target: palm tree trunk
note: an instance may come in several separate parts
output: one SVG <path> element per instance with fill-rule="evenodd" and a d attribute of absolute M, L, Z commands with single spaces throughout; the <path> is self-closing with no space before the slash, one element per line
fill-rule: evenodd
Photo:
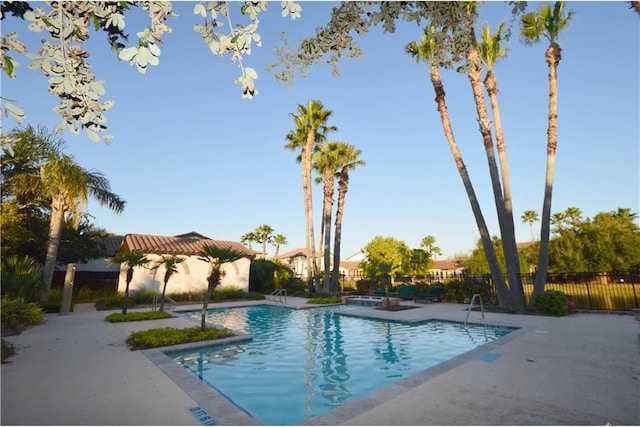
<path fill-rule="evenodd" d="M 508 164 L 504 137 L 499 105 L 497 97 L 498 90 L 495 76 L 491 70 L 487 70 L 487 74 L 485 80 L 485 86 L 489 95 L 496 132 L 496 145 L 500 163 L 500 169 L 502 178 L 504 211 L 504 225 L 506 229 L 506 235 L 502 233 L 503 250 L 510 253 L 510 258 L 505 253 L 505 260 L 509 259 L 512 261 L 507 263 L 507 269 L 512 297 L 518 302 L 522 301 L 520 309 L 524 307 L 524 293 L 515 233 L 515 226 L 513 214 L 512 197 Z M 505 247 L 505 242 L 507 242 L 507 250 Z"/>
<path fill-rule="evenodd" d="M 166 289 L 168 281 L 170 277 L 170 274 L 169 277 L 165 277 L 162 294 L 162 297 L 160 303 L 159 311 L 164 311 L 164 305 Z"/>
<path fill-rule="evenodd" d="M 129 287 L 133 277 L 133 271 L 134 273 L 133 267 L 129 266 L 127 271 L 125 285 L 125 291 L 123 297 L 123 305 L 122 314 L 125 315 L 127 314 L 128 305 Z"/>
<path fill-rule="evenodd" d="M 561 59 L 561 47 L 555 42 L 550 44 L 545 54 L 549 69 L 549 103 L 548 126 L 547 136 L 548 140 L 547 147 L 547 160 L 545 180 L 545 188 L 541 221 L 541 229 L 539 257 L 534 286 L 534 291 L 530 301 L 531 306 L 534 303 L 535 295 L 545 292 L 544 291 L 548 266 L 551 215 L 552 195 L 554 176 L 555 157 L 557 148 L 557 67 Z"/>
<path fill-rule="evenodd" d="M 332 205 L 332 201 L 334 190 L 334 182 L 335 168 L 331 167 L 324 173 L 324 199 L 323 204 L 324 210 L 323 214 L 324 236 L 324 278 L 323 289 L 325 293 L 331 293 L 331 256 L 330 252 L 331 238 L 331 227 Z"/>
<path fill-rule="evenodd" d="M 481 68 L 479 64 L 477 49 L 471 48 L 469 55 L 469 61 L 473 64 L 469 75 L 481 132 L 487 158 L 498 220 L 509 283 L 509 304 L 512 310 L 520 310 L 524 307 L 524 303 L 519 266 L 513 221 L 511 226 L 508 225 L 509 221 L 505 208 L 505 204 L 500 177 L 496 161 L 490 122 L 482 89 L 481 78 Z M 475 36 L 472 36 L 473 43 L 475 46 Z"/>
<path fill-rule="evenodd" d="M 307 143 L 304 148 L 301 158 L 302 165 L 305 218 L 306 231 L 307 271 L 308 291 L 312 292 L 314 291 L 315 263 L 314 259 L 315 245 L 315 240 L 313 236 L 313 221 L 312 200 L 311 177 L 311 152 L 314 141 L 311 132 L 307 138 Z"/>
<path fill-rule="evenodd" d="M 52 209 L 50 224 L 50 229 L 45 260 L 43 275 L 43 286 L 40 297 L 41 302 L 48 302 L 54 272 L 57 261 L 57 255 L 61 237 L 62 230 L 64 222 L 64 200 L 60 197 L 54 197 L 51 205 Z"/>
<path fill-rule="evenodd" d="M 439 71 L 436 67 L 431 67 L 430 77 L 436 94 L 435 100 L 440 114 L 444 132 L 458 170 L 469 199 L 471 206 L 477 225 L 493 279 L 496 287 L 500 304 L 503 308 L 509 308 L 509 296 L 507 287 L 496 256 L 489 232 L 467 170 L 460 153 L 452 130 L 445 99 L 445 93 Z"/>
<path fill-rule="evenodd" d="M 348 167 L 344 167 L 341 172 L 338 191 L 338 196 L 336 212 L 334 244 L 334 257 L 333 272 L 331 278 L 331 292 L 336 294 L 338 290 L 339 270 L 341 252 L 341 233 L 343 217 L 343 212 L 346 194 L 348 189 Z"/>

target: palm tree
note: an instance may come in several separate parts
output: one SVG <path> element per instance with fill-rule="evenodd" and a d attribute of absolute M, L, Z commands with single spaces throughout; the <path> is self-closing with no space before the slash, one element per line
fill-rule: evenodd
<path fill-rule="evenodd" d="M 344 147 L 345 143 L 335 142 L 327 142 L 318 146 L 313 158 L 314 161 L 313 166 L 320 175 L 323 183 L 323 205 L 322 228 L 321 235 L 323 239 L 324 270 L 323 293 L 329 293 L 331 286 L 331 253 L 330 249 L 331 239 L 331 224 L 333 200 L 336 172 L 340 155 L 340 150 Z"/>
<path fill-rule="evenodd" d="M 262 224 L 254 232 L 257 237 L 257 242 L 262 244 L 262 255 L 266 260 L 266 244 L 271 243 L 272 235 L 274 229 L 270 226 L 266 224 Z"/>
<path fill-rule="evenodd" d="M 524 307 L 524 294 L 520 272 L 520 267 L 515 236 L 515 228 L 511 204 L 506 203 L 503 189 L 504 183 L 508 177 L 508 169 L 503 170 L 502 182 L 495 157 L 491 125 L 482 89 L 481 76 L 480 45 L 476 38 L 475 31 L 472 24 L 468 22 L 470 46 L 467 59 L 470 66 L 469 77 L 485 151 L 487 157 L 494 199 L 503 246 L 504 257 L 505 257 L 511 302 L 514 309 L 519 310 Z M 486 50 L 488 54 L 486 59 L 490 61 L 493 56 L 492 66 L 500 52 L 499 44 L 500 34 L 493 38 L 488 33 L 487 38 L 492 39 Z M 503 159 L 506 166 L 506 151 L 503 150 Z M 507 171 L 507 177 L 503 176 Z"/>
<path fill-rule="evenodd" d="M 126 284 L 124 293 L 122 314 L 126 315 L 128 306 L 129 287 L 133 277 L 134 268 L 139 267 L 146 267 L 149 261 L 144 254 L 136 251 L 124 251 L 109 259 L 109 262 L 120 265 L 125 268 L 127 272 L 126 277 Z"/>
<path fill-rule="evenodd" d="M 560 32 L 566 28 L 575 13 L 571 12 L 564 13 L 564 2 L 555 2 L 553 9 L 546 4 L 541 5 L 538 13 L 533 12 L 525 14 L 521 19 L 520 36 L 528 44 L 533 44 L 544 38 L 550 42 L 545 52 L 545 56 L 549 69 L 549 102 L 547 140 L 547 154 L 544 197 L 541 222 L 540 247 L 538 262 L 533 294 L 531 300 L 533 304 L 535 295 L 544 292 L 547 271 L 548 267 L 552 195 L 554 176 L 555 159 L 557 144 L 557 68 L 561 58 L 561 48 L 557 41 Z"/>
<path fill-rule="evenodd" d="M 319 284 L 318 268 L 315 259 L 315 240 L 313 222 L 313 211 L 311 177 L 312 164 L 311 160 L 315 145 L 324 141 L 328 133 L 338 129 L 334 126 L 327 126 L 327 122 L 334 112 L 330 110 L 325 110 L 323 105 L 320 101 L 310 100 L 307 105 L 298 104 L 298 114 L 291 113 L 296 129 L 287 134 L 286 138 L 288 142 L 284 147 L 291 150 L 301 149 L 301 153 L 297 159 L 302 165 L 302 176 L 306 231 L 307 273 L 309 291 L 312 292 Z M 311 283 L 313 278 L 316 283 Z"/>
<path fill-rule="evenodd" d="M 83 209 L 90 195 L 102 205 L 119 214 L 123 211 L 126 202 L 111 191 L 109 182 L 100 172 L 86 170 L 75 161 L 71 156 L 54 153 L 42 167 L 40 173 L 41 183 L 45 192 L 51 199 L 51 213 L 50 230 L 44 267 L 43 288 L 40 301 L 44 302 L 48 300 L 52 277 L 55 268 L 62 230 L 66 215 L 74 218 L 74 227 L 77 227 L 82 216 Z"/>
<path fill-rule="evenodd" d="M 423 238 L 420 243 L 420 247 L 425 249 L 428 254 L 430 259 L 435 260 L 435 255 L 442 255 L 441 249 L 435 245 L 435 237 L 428 235 Z"/>
<path fill-rule="evenodd" d="M 338 169 L 337 173 L 338 181 L 338 194 L 335 224 L 334 251 L 334 271 L 331 278 L 331 283 L 330 292 L 337 292 L 338 288 L 339 270 L 341 251 L 342 224 L 343 220 L 345 200 L 349 184 L 349 172 L 360 166 L 364 166 L 365 162 L 358 157 L 362 154 L 362 150 L 355 148 L 355 146 L 345 143 L 340 152 L 341 154 L 338 161 Z"/>
<path fill-rule="evenodd" d="M 220 282 L 222 274 L 221 268 L 223 264 L 232 263 L 244 257 L 245 255 L 231 248 L 227 248 L 210 245 L 204 245 L 198 254 L 199 259 L 210 264 L 210 268 L 207 280 L 207 290 L 203 305 L 201 319 L 201 330 L 203 333 L 206 329 L 206 318 L 209 299 L 211 295 Z"/>
<path fill-rule="evenodd" d="M 169 255 L 165 256 L 161 256 L 161 261 L 154 266 L 153 269 L 159 268 L 160 266 L 164 266 L 165 272 L 163 281 L 162 298 L 160 304 L 159 311 L 164 311 L 164 304 L 167 284 L 172 275 L 178 272 L 178 265 L 186 260 L 186 258 L 173 255 Z"/>
<path fill-rule="evenodd" d="M 277 259 L 279 252 L 280 247 L 284 245 L 288 244 L 287 237 L 281 234 L 276 234 L 273 238 L 271 243 L 275 246 L 275 250 L 273 258 Z"/>
<path fill-rule="evenodd" d="M 504 308 L 511 308 L 511 303 L 504 276 L 501 270 L 484 217 L 467 170 L 454 137 L 446 103 L 444 88 L 440 72 L 437 66 L 431 63 L 437 53 L 435 41 L 433 39 L 434 27 L 428 27 L 425 31 L 425 35 L 421 38 L 420 43 L 412 42 L 406 46 L 405 51 L 414 57 L 417 63 L 423 61 L 428 64 L 430 77 L 436 96 L 435 100 L 440 114 L 443 130 L 469 199 L 479 232 L 482 244 L 484 248 L 491 273 L 497 290 L 500 303 Z"/>
<path fill-rule="evenodd" d="M 256 233 L 254 232 L 248 232 L 241 237 L 241 243 L 242 243 L 248 246 L 249 250 L 252 250 L 252 242 L 256 242 L 258 241 L 258 237 Z"/>
<path fill-rule="evenodd" d="M 528 223 L 530 227 L 531 237 L 531 242 L 535 241 L 534 235 L 533 224 L 535 222 L 539 221 L 538 213 L 532 210 L 526 210 L 521 217 L 523 223 Z"/>

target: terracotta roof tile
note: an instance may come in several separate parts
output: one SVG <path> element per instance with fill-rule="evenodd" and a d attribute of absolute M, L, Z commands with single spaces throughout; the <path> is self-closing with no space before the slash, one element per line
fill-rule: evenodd
<path fill-rule="evenodd" d="M 282 254 L 279 254 L 277 258 L 280 259 L 285 259 L 294 257 L 299 256 L 306 256 L 306 248 L 299 248 L 288 251 Z M 324 256 L 323 253 L 316 251 L 315 254 L 316 257 L 320 258 Z"/>
<path fill-rule="evenodd" d="M 205 245 L 215 246 L 221 248 L 230 248 L 250 257 L 255 254 L 240 243 L 231 241 L 214 240 L 195 236 L 196 233 L 187 233 L 186 235 L 174 236 L 164 236 L 137 234 L 128 234 L 124 237 L 124 241 L 122 247 L 125 250 L 138 251 L 144 253 L 172 254 L 179 255 L 197 255 Z"/>
<path fill-rule="evenodd" d="M 120 248 L 124 239 L 124 236 L 110 236 L 112 237 L 107 237 L 100 239 L 98 243 L 101 249 L 101 255 L 105 257 L 111 257 L 116 255 Z"/>

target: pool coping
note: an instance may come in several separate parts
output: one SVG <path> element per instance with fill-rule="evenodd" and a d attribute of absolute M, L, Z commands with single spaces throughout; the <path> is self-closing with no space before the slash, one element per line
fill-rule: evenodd
<path fill-rule="evenodd" d="M 502 355 L 490 352 L 535 329 L 527 326 L 505 325 L 500 322 L 487 323 L 467 322 L 467 324 L 475 326 L 500 327 L 512 329 L 512 331 L 496 340 L 481 345 L 460 355 L 390 384 L 359 398 L 323 413 L 303 420 L 295 425 L 335 425 L 347 423 L 351 419 L 377 407 L 393 398 L 396 398 L 404 394 L 436 377 L 452 370 L 471 360 L 481 359 L 487 355 L 497 357 Z M 141 352 L 160 369 L 220 425 L 263 425 L 214 387 L 199 378 L 176 362 L 167 354 L 188 350 L 193 350 L 213 346 L 222 346 L 253 339 L 252 335 L 234 331 L 236 335 L 228 338 L 175 345 L 145 350 Z M 377 320 L 387 320 L 407 324 L 425 323 L 431 321 L 439 321 L 451 323 L 464 323 L 457 320 L 432 317 L 411 320 L 393 319 L 374 311 L 374 307 L 361 308 L 347 313 L 341 312 L 340 315 Z M 242 305 L 234 305 L 227 308 L 237 307 Z M 245 306 L 259 304 L 243 304 Z"/>

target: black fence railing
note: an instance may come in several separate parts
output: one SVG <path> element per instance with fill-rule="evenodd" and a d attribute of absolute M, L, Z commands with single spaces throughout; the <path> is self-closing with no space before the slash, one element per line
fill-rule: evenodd
<path fill-rule="evenodd" d="M 640 306 L 640 272 L 629 272 L 627 273 L 548 273 L 546 282 L 545 290 L 558 290 L 571 297 L 577 309 L 611 311 L 629 311 Z M 494 304 L 498 303 L 497 292 L 490 274 L 479 274 L 473 275 L 462 273 L 447 273 L 397 279 L 396 282 L 433 284 L 440 283 L 444 285 L 444 293 L 445 299 L 453 302 L 468 303 L 474 293 L 480 293 L 487 302 Z M 534 286 L 535 274 L 521 274 L 526 305 L 529 304 Z"/>
<path fill-rule="evenodd" d="M 88 288 L 92 290 L 103 291 L 117 291 L 120 272 L 118 271 L 111 271 L 107 272 L 101 271 L 76 271 L 74 278 L 74 289 L 84 288 Z M 54 271 L 52 283 L 52 288 L 63 288 L 66 271 Z"/>

